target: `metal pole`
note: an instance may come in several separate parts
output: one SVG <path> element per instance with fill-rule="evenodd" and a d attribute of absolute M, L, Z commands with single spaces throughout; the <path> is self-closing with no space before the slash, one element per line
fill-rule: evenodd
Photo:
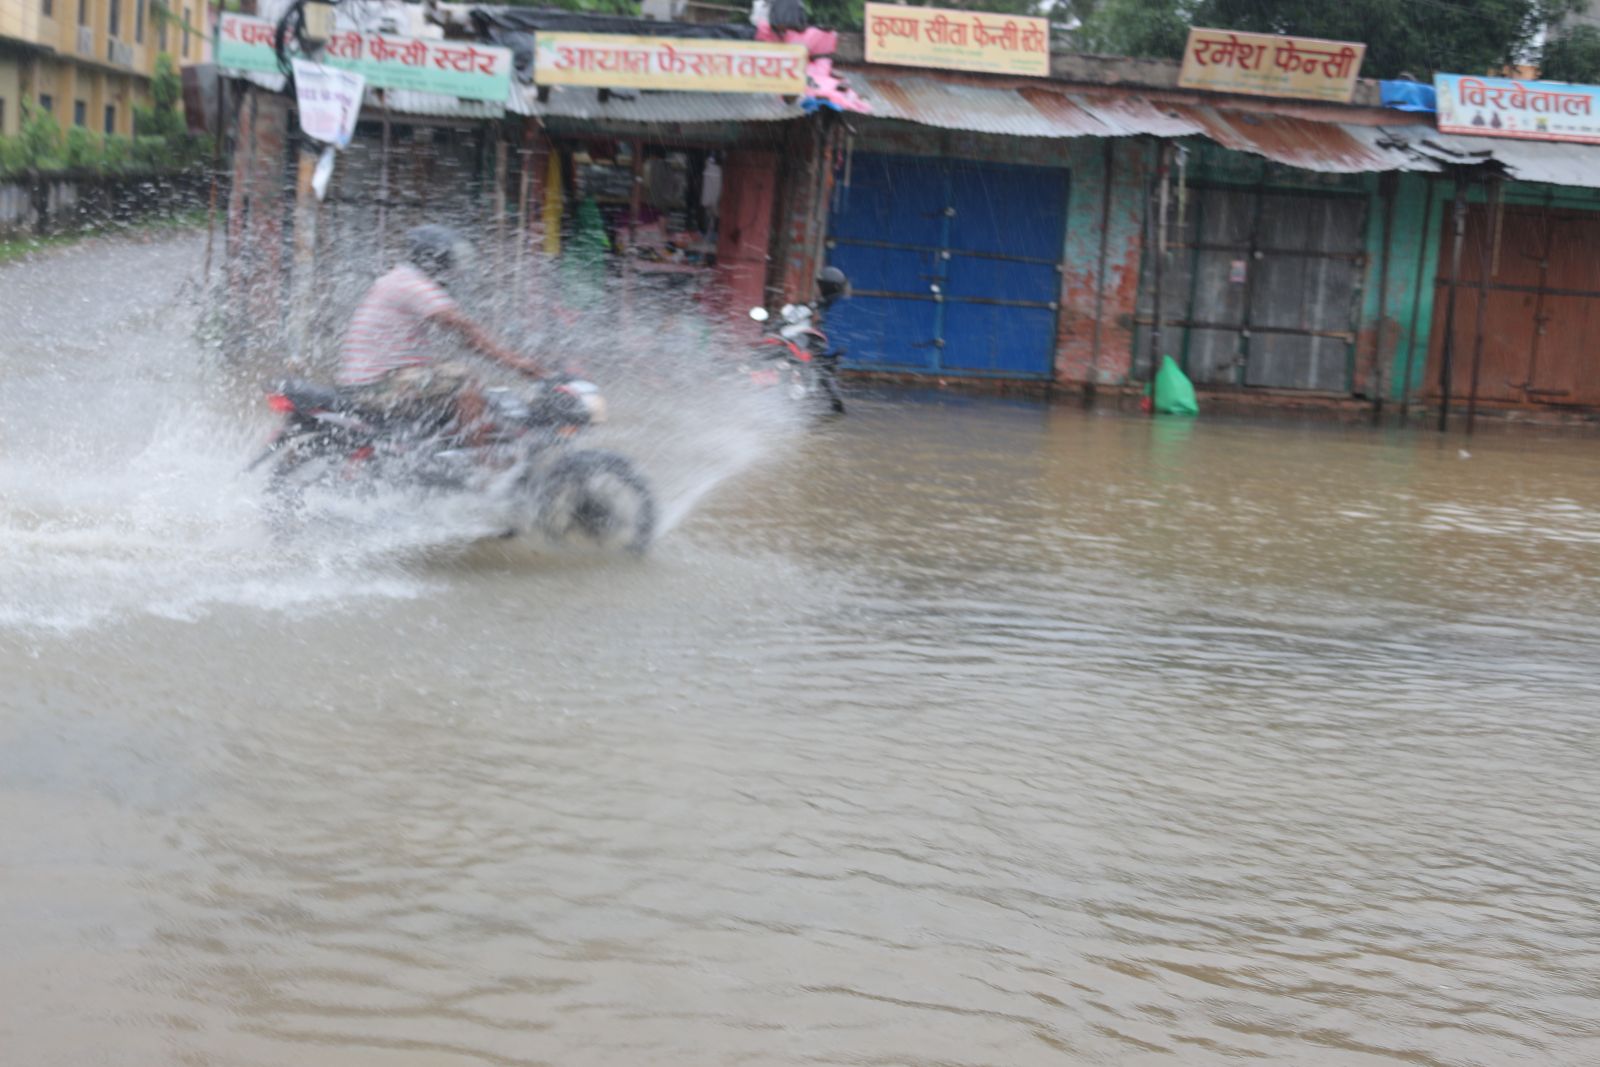
<path fill-rule="evenodd" d="M 1428 235 L 1431 231 L 1431 216 L 1435 198 L 1436 184 L 1430 177 L 1427 181 L 1427 200 L 1417 257 L 1410 326 L 1402 387 L 1400 414 L 1403 423 L 1408 416 L 1413 375 L 1417 331 L 1420 318 L 1420 299 L 1427 258 Z"/>
<path fill-rule="evenodd" d="M 1460 273 L 1460 265 L 1466 213 L 1466 185 L 1464 180 L 1457 178 L 1453 212 L 1454 219 L 1451 275 L 1449 280 L 1450 288 L 1447 300 L 1445 345 L 1440 370 L 1440 406 L 1438 429 L 1442 432 L 1448 428 L 1454 352 L 1455 330 L 1454 314 Z"/>
<path fill-rule="evenodd" d="M 1469 436 L 1474 432 L 1483 349 L 1488 288 L 1494 254 L 1490 230 L 1487 226 L 1480 236 L 1480 277 L 1478 287 L 1478 305 L 1476 311 L 1476 329 L 1467 414 L 1466 432 Z M 1500 210 L 1498 181 L 1492 187 L 1485 182 L 1486 198 L 1495 217 L 1494 231 L 1498 233 L 1498 217 Z"/>
<path fill-rule="evenodd" d="M 1150 393 L 1149 413 L 1153 416 L 1156 411 L 1156 379 L 1161 361 L 1161 343 L 1163 308 L 1164 262 L 1166 256 L 1168 193 L 1167 184 L 1170 149 L 1169 142 L 1161 141 L 1158 148 L 1157 183 L 1156 199 L 1158 206 L 1156 225 L 1157 246 L 1153 280 L 1154 285 L 1152 325 L 1150 344 L 1150 365 L 1148 375 Z"/>
<path fill-rule="evenodd" d="M 1394 172 L 1386 172 L 1380 179 L 1380 192 L 1384 198 L 1384 212 L 1382 226 L 1382 240 L 1377 311 L 1378 319 L 1374 345 L 1374 384 L 1373 415 L 1374 419 L 1381 417 L 1384 401 L 1384 338 L 1387 326 L 1387 291 L 1391 253 L 1393 214 L 1397 177 Z"/>
<path fill-rule="evenodd" d="M 1103 141 L 1102 210 L 1101 229 L 1098 258 L 1097 283 L 1089 381 L 1085 393 L 1085 401 L 1091 403 L 1097 383 L 1102 341 L 1102 327 L 1108 254 L 1109 229 L 1114 161 L 1114 142 L 1108 138 Z"/>

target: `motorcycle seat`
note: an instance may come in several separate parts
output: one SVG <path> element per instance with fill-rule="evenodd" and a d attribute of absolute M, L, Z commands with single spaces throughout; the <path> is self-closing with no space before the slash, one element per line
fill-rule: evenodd
<path fill-rule="evenodd" d="M 302 379 L 289 379 L 279 383 L 277 391 L 289 399 L 298 410 L 355 411 L 358 406 L 350 396 L 332 387 Z"/>

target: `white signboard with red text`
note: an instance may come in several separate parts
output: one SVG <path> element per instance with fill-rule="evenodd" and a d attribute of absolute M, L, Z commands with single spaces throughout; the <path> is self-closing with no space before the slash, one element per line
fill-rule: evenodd
<path fill-rule="evenodd" d="M 460 98 L 505 103 L 510 91 L 512 57 L 508 49 L 476 43 L 400 37 L 351 30 L 337 32 L 326 42 L 323 65 L 360 74 L 372 87 L 410 90 Z M 222 69 L 281 73 L 274 47 L 275 26 L 269 21 L 226 12 L 218 21 L 216 63 Z"/>

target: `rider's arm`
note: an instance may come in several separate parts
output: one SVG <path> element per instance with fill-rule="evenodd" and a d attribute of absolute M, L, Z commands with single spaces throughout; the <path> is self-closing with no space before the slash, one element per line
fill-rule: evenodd
<path fill-rule="evenodd" d="M 448 308 L 435 313 L 429 318 L 441 326 L 454 330 L 477 352 L 510 368 L 537 378 L 545 376 L 548 372 L 542 365 L 535 361 L 517 355 L 496 342 L 491 336 L 457 308 Z"/>

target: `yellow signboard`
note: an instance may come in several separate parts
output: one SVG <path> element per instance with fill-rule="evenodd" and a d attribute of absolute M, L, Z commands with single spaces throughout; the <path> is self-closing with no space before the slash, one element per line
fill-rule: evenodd
<path fill-rule="evenodd" d="M 1289 97 L 1336 102 L 1350 101 L 1365 51 L 1365 44 L 1198 28 L 1190 29 L 1179 80 L 1180 87 L 1243 94 Z"/>
<path fill-rule="evenodd" d="M 877 3 L 865 4 L 866 62 L 1032 76 L 1048 76 L 1050 63 L 1048 19 Z"/>
<path fill-rule="evenodd" d="M 534 82 L 540 85 L 566 85 L 663 90 L 765 93 L 799 96 L 805 92 L 808 55 L 804 45 L 723 40 L 548 32 L 539 32 L 535 39 Z"/>

